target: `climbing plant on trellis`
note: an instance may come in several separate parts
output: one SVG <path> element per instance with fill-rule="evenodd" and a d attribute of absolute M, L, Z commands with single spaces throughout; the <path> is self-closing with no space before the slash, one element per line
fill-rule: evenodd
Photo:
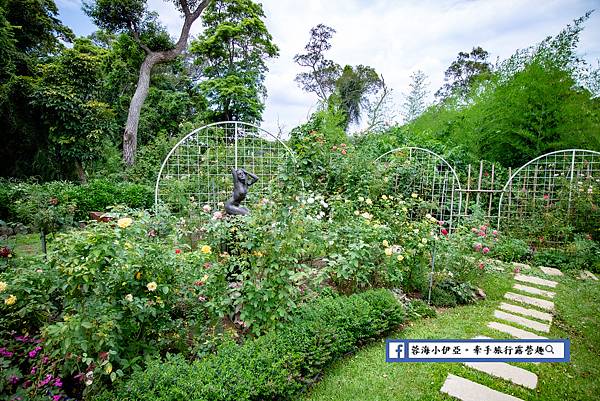
<path fill-rule="evenodd" d="M 158 174 L 155 189 L 155 204 L 165 206 L 173 212 L 182 212 L 190 205 L 208 205 L 213 209 L 221 208 L 221 203 L 226 201 L 231 195 L 233 187 L 232 180 L 232 168 L 243 168 L 259 176 L 259 181 L 253 185 L 248 194 L 247 202 L 252 203 L 268 194 L 271 181 L 276 177 L 282 165 L 288 157 L 294 157 L 292 151 L 277 137 L 255 125 L 242 122 L 221 122 L 204 126 L 189 133 L 173 147 L 164 160 Z"/>
<path fill-rule="evenodd" d="M 384 153 L 375 160 L 376 167 L 387 184 L 391 193 L 407 197 L 415 193 L 424 201 L 421 210 L 426 210 L 435 217 L 448 223 L 448 227 L 451 228 L 461 209 L 462 196 L 459 178 L 451 165 L 439 155 L 429 150 L 416 147 L 402 147 Z"/>
<path fill-rule="evenodd" d="M 573 231 L 590 235 L 600 240 L 600 153 L 592 150 L 569 149 L 548 153 L 531 160 L 513 173 L 504 187 L 499 202 L 498 228 L 510 231 L 526 229 L 530 235 L 536 233 L 540 242 L 562 243 L 571 239 Z"/>

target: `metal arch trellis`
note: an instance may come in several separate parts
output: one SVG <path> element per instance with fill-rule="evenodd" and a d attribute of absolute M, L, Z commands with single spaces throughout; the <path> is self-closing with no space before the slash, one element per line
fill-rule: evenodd
<path fill-rule="evenodd" d="M 294 155 L 290 148 L 278 138 L 254 124 L 236 121 L 229 121 L 210 124 L 193 130 L 176 144 L 165 157 L 158 174 L 155 187 L 155 208 L 160 204 L 167 206 L 171 211 L 178 212 L 184 210 L 188 204 L 208 205 L 213 209 L 222 208 L 220 204 L 230 197 L 232 189 L 231 169 L 236 168 L 243 168 L 258 175 L 259 180 L 248 193 L 248 202 L 253 202 L 268 194 L 269 184 L 276 176 L 281 165 L 288 156 L 295 160 Z"/>
<path fill-rule="evenodd" d="M 454 220 L 460 212 L 462 203 L 462 191 L 459 178 L 454 169 L 443 157 L 427 149 L 416 147 L 400 147 L 387 152 L 379 156 L 374 162 L 380 162 L 385 170 L 393 172 L 393 180 L 391 190 L 398 194 L 404 189 L 405 195 L 415 192 L 430 204 L 429 212 L 439 220 L 447 221 L 449 229 L 453 227 Z"/>
<path fill-rule="evenodd" d="M 530 161 L 515 171 L 510 177 L 504 187 L 500 196 L 498 208 L 498 229 L 508 226 L 511 221 L 519 221 L 533 219 L 539 219 L 547 210 L 562 213 L 568 218 L 576 217 L 578 213 L 577 207 L 578 201 L 582 199 L 586 202 L 594 196 L 598 197 L 598 192 L 600 188 L 600 152 L 590 150 L 574 149 L 549 152 Z M 562 242 L 565 238 L 550 238 L 550 242 Z"/>

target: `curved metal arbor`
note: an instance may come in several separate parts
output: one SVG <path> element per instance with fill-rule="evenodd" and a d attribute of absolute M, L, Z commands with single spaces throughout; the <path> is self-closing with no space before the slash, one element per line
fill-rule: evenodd
<path fill-rule="evenodd" d="M 589 203 L 594 197 L 598 198 L 598 193 L 600 189 L 600 152 L 578 149 L 567 149 L 548 153 L 540 156 L 530 161 L 515 171 L 505 185 L 500 196 L 498 214 L 498 228 L 506 227 L 513 221 L 519 222 L 523 220 L 535 221 L 552 212 L 561 214 L 567 219 L 577 217 L 579 202 Z M 552 242 L 561 242 L 565 238 L 551 238 Z M 600 226 L 600 214 L 596 223 Z"/>
<path fill-rule="evenodd" d="M 462 197 L 462 191 L 459 179 L 453 167 L 441 156 L 427 149 L 416 147 L 401 147 L 387 152 L 379 156 L 375 161 L 380 163 L 383 169 L 384 180 L 392 178 L 391 189 L 395 193 L 401 193 L 407 197 L 414 192 L 421 196 L 421 198 L 430 203 L 429 212 L 438 219 L 448 223 L 449 228 L 451 228 L 461 209 Z"/>
<path fill-rule="evenodd" d="M 258 126 L 243 122 L 229 121 L 210 124 L 194 130 L 179 141 L 167 155 L 162 164 L 157 177 L 155 188 L 155 206 L 162 204 L 174 212 L 182 211 L 188 205 L 194 203 L 201 206 L 208 204 L 213 209 L 219 208 L 219 203 L 227 200 L 231 195 L 233 185 L 231 172 L 232 168 L 243 168 L 256 174 L 260 179 L 249 192 L 247 202 L 251 203 L 268 194 L 269 182 L 276 176 L 281 165 L 288 156 L 294 157 L 293 152 L 278 138 Z"/>

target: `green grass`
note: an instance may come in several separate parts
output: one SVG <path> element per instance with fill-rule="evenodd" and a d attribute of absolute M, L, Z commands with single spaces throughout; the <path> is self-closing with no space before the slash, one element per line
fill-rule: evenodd
<path fill-rule="evenodd" d="M 571 342 L 571 363 L 521 364 L 538 375 L 538 389 L 529 390 L 466 367 L 458 363 L 385 363 L 384 341 L 365 348 L 355 355 L 339 361 L 328 370 L 323 379 L 304 397 L 304 401 L 345 400 L 407 400 L 455 400 L 439 391 L 448 373 L 458 375 L 527 401 L 556 400 L 595 400 L 600 398 L 600 283 L 591 281 L 581 281 L 569 276 L 561 279 L 561 283 L 556 289 L 556 315 L 548 338 L 569 338 Z M 514 281 L 509 273 L 490 273 L 479 285 L 486 291 L 487 299 L 474 305 L 463 306 L 440 312 L 436 318 L 420 320 L 389 336 L 389 338 L 471 338 L 477 335 L 485 335 L 497 338 L 510 338 L 486 327 L 493 315 L 493 311 L 501 301 L 504 293 L 510 290 Z"/>
<path fill-rule="evenodd" d="M 0 241 L 0 246 L 7 245 L 13 249 L 14 253 L 18 256 L 30 256 L 37 255 L 42 253 L 41 246 L 40 237 L 38 233 L 32 234 L 22 234 L 11 237 L 6 240 Z M 50 241 L 50 238 L 47 238 L 47 241 Z"/>

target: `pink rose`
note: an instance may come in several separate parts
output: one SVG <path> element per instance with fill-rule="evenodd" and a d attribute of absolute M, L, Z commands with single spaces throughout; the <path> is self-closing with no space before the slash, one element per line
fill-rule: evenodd
<path fill-rule="evenodd" d="M 485 254 L 489 253 L 490 249 L 488 247 L 484 247 L 482 250 L 482 253 Z"/>

